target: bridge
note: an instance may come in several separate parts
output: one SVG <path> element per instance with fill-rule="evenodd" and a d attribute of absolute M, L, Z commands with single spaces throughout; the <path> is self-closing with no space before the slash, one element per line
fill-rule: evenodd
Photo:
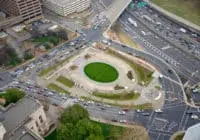
<path fill-rule="evenodd" d="M 119 17 L 126 8 L 131 2 L 133 0 L 115 0 L 111 5 L 105 12 L 104 14 L 109 20 L 111 24 L 110 23 L 108 30 L 112 25 Z"/>

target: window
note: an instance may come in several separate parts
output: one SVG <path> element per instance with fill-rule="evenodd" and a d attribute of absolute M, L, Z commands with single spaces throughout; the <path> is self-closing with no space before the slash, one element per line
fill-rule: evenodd
<path fill-rule="evenodd" d="M 42 116 L 39 116 L 40 123 L 44 123 L 43 122 Z"/>
<path fill-rule="evenodd" d="M 39 126 L 37 120 L 36 123 L 37 128 Z"/>

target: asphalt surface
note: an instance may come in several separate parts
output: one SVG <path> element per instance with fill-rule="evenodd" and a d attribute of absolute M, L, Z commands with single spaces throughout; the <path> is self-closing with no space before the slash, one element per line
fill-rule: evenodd
<path fill-rule="evenodd" d="M 200 48 L 200 43 L 194 40 L 191 36 L 192 33 L 184 34 L 179 31 L 180 27 L 174 23 L 172 24 L 163 22 L 168 19 L 163 18 L 162 16 L 162 22 L 161 22 L 159 14 L 155 15 L 156 14 L 148 14 L 148 17 L 152 19 L 152 23 L 148 21 L 147 21 L 141 16 L 146 15 L 147 17 L 147 13 L 149 13 L 149 9 L 148 7 L 144 7 L 142 8 L 136 8 L 132 9 L 128 8 L 127 9 L 121 16 L 119 20 L 120 23 L 125 32 L 130 35 L 133 39 L 133 40 L 137 42 L 148 51 L 157 56 L 158 56 L 163 59 L 173 67 L 179 74 L 179 75 L 184 76 L 187 80 L 188 78 L 188 83 L 192 86 L 196 84 L 200 81 L 200 73 L 199 75 L 200 63 L 199 58 L 193 56 L 196 56 L 190 51 L 192 50 L 187 50 L 183 47 L 193 46 L 197 47 L 193 48 L 195 52 L 198 52 L 198 48 Z M 134 27 L 128 20 L 128 18 L 130 18 L 137 22 L 137 27 Z M 157 27 L 156 23 L 154 22 L 159 22 L 163 26 L 162 31 L 160 28 L 162 27 Z M 168 36 L 170 35 L 168 34 L 174 31 L 176 35 L 177 36 Z M 186 42 L 188 43 L 183 43 L 180 41 L 185 40 L 182 42 Z M 185 37 L 183 38 L 179 37 L 181 36 Z M 172 27 L 168 25 L 173 25 Z M 195 34 L 198 36 L 198 33 Z M 153 15 L 154 17 L 150 17 Z M 174 29 L 176 26 L 176 30 Z M 176 38 L 177 40 L 173 39 Z"/>

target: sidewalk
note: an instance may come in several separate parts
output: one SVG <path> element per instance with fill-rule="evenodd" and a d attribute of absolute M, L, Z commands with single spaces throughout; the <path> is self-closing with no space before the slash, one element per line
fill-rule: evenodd
<path fill-rule="evenodd" d="M 116 122 L 114 122 L 102 119 L 98 119 L 96 118 L 90 117 L 91 120 L 98 122 L 109 124 L 117 126 L 120 126 L 130 128 L 135 128 L 136 126 L 140 127 L 144 127 L 142 126 L 141 125 L 136 123 L 128 124 Z"/>
<path fill-rule="evenodd" d="M 180 23 L 184 24 L 189 27 L 197 30 L 200 31 L 200 26 L 197 25 L 189 21 L 184 19 L 184 18 L 178 16 L 172 13 L 171 13 L 155 4 L 154 4 L 148 0 L 145 0 L 151 7 L 167 16 L 168 17 L 173 19 Z"/>

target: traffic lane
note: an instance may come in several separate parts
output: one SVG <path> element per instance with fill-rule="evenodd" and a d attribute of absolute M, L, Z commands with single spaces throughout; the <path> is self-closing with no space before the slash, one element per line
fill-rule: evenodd
<path fill-rule="evenodd" d="M 4 88 L 2 87 L 6 86 L 14 80 L 14 77 L 8 72 L 0 72 L 0 88 Z"/>
<path fill-rule="evenodd" d="M 155 131 L 157 132 L 151 131 L 149 131 L 149 139 L 152 140 L 169 140 L 171 136 L 171 135 L 160 132 Z"/>
<path fill-rule="evenodd" d="M 140 24 L 138 24 L 138 27 L 134 28 L 134 31 L 138 32 L 140 35 L 142 30 L 143 30 L 147 32 L 149 32 L 149 30 L 145 27 Z M 126 18 L 122 20 L 124 21 L 126 19 L 127 21 L 127 18 L 131 15 L 126 14 Z M 148 39 L 148 37 L 149 35 L 142 36 L 146 39 Z M 154 43 L 155 39 L 154 40 L 150 40 L 152 44 L 153 43 Z M 130 29 L 132 25 L 128 24 L 126 25 L 130 26 Z M 162 40 L 162 42 L 166 42 L 160 38 L 158 38 Z M 185 61 L 189 61 L 187 60 L 189 59 L 185 60 Z M 191 58 L 190 58 L 191 60 L 193 59 Z M 156 44 L 155 46 L 157 47 Z M 157 38 L 156 40 L 158 40 Z M 174 56 L 176 56 L 175 54 Z M 123 19 L 123 16 L 122 17 Z M 133 18 L 133 17 L 132 16 L 132 18 Z M 133 29 L 133 28 L 132 27 L 132 29 Z M 153 44 L 153 45 L 154 45 L 155 44 Z M 169 52 L 169 54 L 170 54 L 170 53 Z"/>
<path fill-rule="evenodd" d="M 148 17 L 152 18 L 154 21 L 154 24 L 153 22 L 149 22 L 148 21 L 148 26 L 150 24 L 155 27 L 157 27 L 154 29 L 159 29 L 159 28 L 163 30 L 159 30 L 163 33 L 163 35 L 165 35 L 165 37 L 169 38 L 169 39 L 174 41 L 175 39 L 179 44 L 180 42 L 178 41 L 180 41 L 178 37 L 176 40 L 176 36 L 181 36 L 181 38 L 183 38 L 193 44 L 198 46 L 199 45 L 198 42 L 197 42 L 193 39 L 192 39 L 188 36 L 186 35 L 191 34 L 189 35 L 193 34 L 188 32 L 190 31 L 187 31 L 187 33 L 183 33 L 180 31 L 181 25 L 180 27 L 176 25 L 175 27 L 174 25 L 176 24 L 171 24 L 173 23 L 170 21 L 168 22 L 171 22 L 171 23 L 167 23 L 165 22 L 159 21 L 160 24 L 161 22 L 161 25 L 157 26 L 155 23 L 159 23 L 158 22 L 159 16 L 158 18 L 157 13 L 151 14 L 148 12 L 147 12 L 148 7 L 143 7 L 145 8 L 136 8 L 135 10 L 128 8 L 128 10 L 135 14 L 138 14 L 138 11 L 140 11 L 140 15 L 148 15 Z M 147 21 L 146 21 L 142 18 L 141 17 L 142 16 L 139 16 L 137 17 L 142 19 L 140 20 L 143 20 L 143 22 L 147 22 Z M 165 34 L 166 33 L 171 33 L 169 34 Z M 157 14 L 156 15 L 156 16 L 153 15 Z M 162 25 L 162 29 L 161 27 Z M 172 36 L 169 36 L 170 35 Z"/>
<path fill-rule="evenodd" d="M 197 77 L 196 76 L 194 81 L 191 77 L 191 76 L 191 72 L 189 71 L 190 72 L 186 71 L 185 65 L 186 66 L 188 65 L 184 64 L 184 67 L 181 65 L 177 65 L 180 63 L 178 63 L 174 60 L 168 56 L 167 57 L 164 53 L 160 52 L 160 50 L 155 52 L 155 50 L 151 50 L 156 48 L 150 47 L 152 48 L 147 47 L 146 49 L 154 54 L 158 56 L 160 55 L 165 61 L 166 58 L 168 63 L 170 62 L 171 65 L 180 73 L 185 77 L 190 79 L 190 82 L 192 85 L 197 83 L 199 82 L 199 78 Z M 141 45 L 141 41 L 134 37 L 134 40 Z M 145 44 L 141 46 L 146 47 L 145 45 L 147 44 Z M 193 78 L 195 75 L 192 76 Z M 132 34 L 134 32 L 133 30 Z"/>
<path fill-rule="evenodd" d="M 130 53 L 137 55 L 135 56 L 140 56 L 146 60 L 148 62 L 155 66 L 162 74 L 167 76 L 176 81 L 179 82 L 178 78 L 177 77 L 173 72 L 169 74 L 168 71 L 168 70 L 172 68 L 168 68 L 170 67 L 168 66 L 160 60 L 149 54 L 141 51 L 139 51 L 133 48 L 127 47 L 124 45 L 123 46 L 115 42 L 112 42 L 113 46 L 112 44 L 112 47 L 116 48 L 121 51 L 128 53 L 132 52 Z"/>
<path fill-rule="evenodd" d="M 119 114 L 119 111 L 123 111 L 124 110 L 117 107 L 105 107 L 104 105 L 102 106 L 97 106 L 93 104 L 93 105 L 84 106 L 89 112 L 91 115 L 92 116 L 96 118 L 108 120 L 112 121 L 116 121 L 119 122 L 121 120 L 126 120 L 128 124 L 129 123 L 133 123 L 133 117 L 135 113 L 136 112 L 132 110 L 124 111 L 127 113 L 123 114 Z"/>

